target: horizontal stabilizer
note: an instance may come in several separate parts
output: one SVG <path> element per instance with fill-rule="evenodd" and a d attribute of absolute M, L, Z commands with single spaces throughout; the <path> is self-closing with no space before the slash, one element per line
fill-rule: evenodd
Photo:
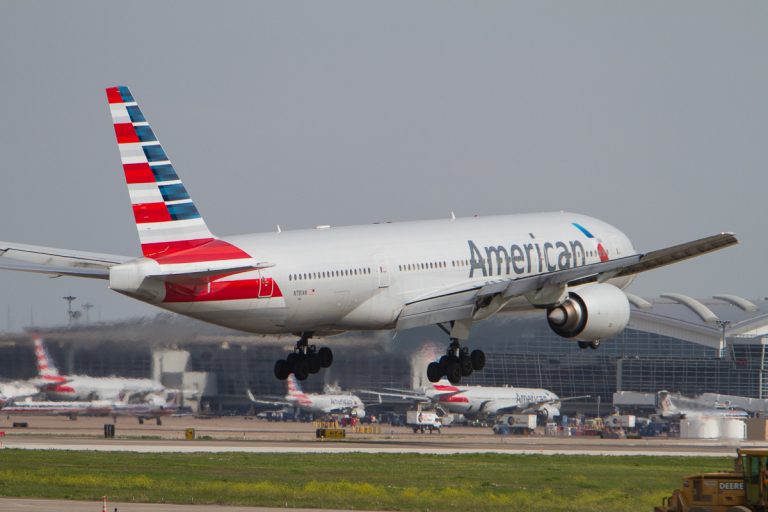
<path fill-rule="evenodd" d="M 56 277 L 61 276 L 80 277 L 102 279 L 109 279 L 109 268 L 92 268 L 70 267 L 63 267 L 17 263 L 12 263 L 0 262 L 0 270 L 8 270 L 47 274 Z"/>
<path fill-rule="evenodd" d="M 39 265 L 55 265 L 65 267 L 84 267 L 107 268 L 113 265 L 126 262 L 134 258 L 132 257 L 97 253 L 15 243 L 0 241 L 0 257 L 17 260 Z"/>
<path fill-rule="evenodd" d="M 131 257 L 55 248 L 7 242 L 0 241 L 0 269 L 47 274 L 55 276 L 67 276 L 109 279 L 109 268 L 115 265 L 129 261 Z M 14 260 L 22 263 L 5 262 L 1 260 Z"/>

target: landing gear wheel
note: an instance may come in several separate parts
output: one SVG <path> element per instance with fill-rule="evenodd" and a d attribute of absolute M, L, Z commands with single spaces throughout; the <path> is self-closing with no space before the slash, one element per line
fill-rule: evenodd
<path fill-rule="evenodd" d="M 485 365 L 485 353 L 481 350 L 473 350 L 470 356 L 473 370 L 478 371 L 482 370 Z"/>
<path fill-rule="evenodd" d="M 276 362 L 274 367 L 274 371 L 275 377 L 279 380 L 283 380 L 287 379 L 287 378 L 290 373 L 290 367 L 289 363 L 285 360 L 281 359 Z"/>
<path fill-rule="evenodd" d="M 446 355 L 444 355 L 439 359 L 438 364 L 441 376 L 441 377 L 446 374 L 448 362 L 450 361 L 450 357 Z"/>
<path fill-rule="evenodd" d="M 579 348 L 583 350 L 589 348 L 591 344 L 589 343 L 591 342 L 583 341 L 577 341 Z"/>
<path fill-rule="evenodd" d="M 589 348 L 596 350 L 600 345 L 600 340 L 596 340 L 589 342 Z"/>
<path fill-rule="evenodd" d="M 441 367 L 440 363 L 434 362 L 430 362 L 427 368 L 427 376 L 429 381 L 433 383 L 437 382 L 441 379 L 444 374 Z"/>
<path fill-rule="evenodd" d="M 459 361 L 461 376 L 465 377 L 470 375 L 473 371 L 473 365 L 470 357 L 466 356 L 462 354 L 462 356 Z"/>
<path fill-rule="evenodd" d="M 326 368 L 330 367 L 333 361 L 333 354 L 330 348 L 326 347 L 322 347 L 318 350 L 317 354 L 319 357 L 320 365 L 322 368 Z"/>
<path fill-rule="evenodd" d="M 458 361 L 454 360 L 448 362 L 446 370 L 446 375 L 451 384 L 456 384 L 460 383 L 461 379 L 461 367 Z"/>
<path fill-rule="evenodd" d="M 321 361 L 319 355 L 316 353 L 312 353 L 307 356 L 307 362 L 308 372 L 311 374 L 315 374 L 319 372 L 321 368 Z"/>
<path fill-rule="evenodd" d="M 302 357 L 295 360 L 293 366 L 293 372 L 297 380 L 302 381 L 306 380 L 309 374 L 308 369 L 308 363 L 306 359 Z"/>

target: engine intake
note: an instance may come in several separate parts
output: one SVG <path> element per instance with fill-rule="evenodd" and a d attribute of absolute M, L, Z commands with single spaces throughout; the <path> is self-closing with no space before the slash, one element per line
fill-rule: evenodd
<path fill-rule="evenodd" d="M 629 302 L 626 296 L 621 290 L 610 284 L 594 284 L 584 286 L 569 292 L 569 298 L 561 304 L 549 309 L 547 313 L 547 321 L 552 330 L 560 336 L 567 338 L 575 338 L 586 341 L 598 341 L 618 334 L 625 328 L 629 320 L 630 313 Z"/>

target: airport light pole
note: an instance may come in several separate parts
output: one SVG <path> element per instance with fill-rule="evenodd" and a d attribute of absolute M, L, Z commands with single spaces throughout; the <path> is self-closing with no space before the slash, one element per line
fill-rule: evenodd
<path fill-rule="evenodd" d="M 81 306 L 85 313 L 86 323 L 87 324 L 91 323 L 90 322 L 89 312 L 94 306 L 95 305 L 88 303 L 86 303 Z"/>
<path fill-rule="evenodd" d="M 726 347 L 726 331 L 731 322 L 726 320 L 717 320 L 716 323 L 721 329 L 720 352 L 720 357 L 722 358 L 724 354 Z"/>
<path fill-rule="evenodd" d="M 72 302 L 78 298 L 73 296 L 69 295 L 71 296 L 66 296 L 62 298 L 68 302 L 68 325 L 71 325 L 73 319 Z"/>

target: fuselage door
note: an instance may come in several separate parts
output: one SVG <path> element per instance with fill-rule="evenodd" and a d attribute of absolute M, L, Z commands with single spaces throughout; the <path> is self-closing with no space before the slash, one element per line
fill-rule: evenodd
<path fill-rule="evenodd" d="M 258 294 L 259 298 L 263 298 L 272 297 L 274 289 L 274 280 L 270 277 L 266 277 L 259 271 L 259 292 Z"/>
<path fill-rule="evenodd" d="M 378 280 L 378 288 L 384 288 L 389 287 L 390 283 L 390 276 L 386 257 L 380 254 L 374 255 L 375 270 Z"/>

